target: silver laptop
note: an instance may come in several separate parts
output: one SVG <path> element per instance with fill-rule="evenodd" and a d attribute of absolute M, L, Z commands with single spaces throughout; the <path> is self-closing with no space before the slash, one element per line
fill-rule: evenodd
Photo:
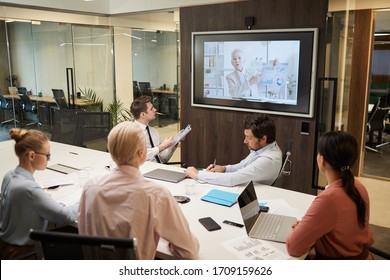
<path fill-rule="evenodd" d="M 162 169 L 157 169 L 153 170 L 142 175 L 147 178 L 161 180 L 170 182 L 177 183 L 181 181 L 186 178 L 186 176 L 184 172 L 180 172 Z"/>
<path fill-rule="evenodd" d="M 298 220 L 294 217 L 272 214 L 260 212 L 260 207 L 252 180 L 248 184 L 238 198 L 238 202 L 247 233 L 249 237 L 285 243 L 289 234 L 292 229 L 292 224 Z"/>

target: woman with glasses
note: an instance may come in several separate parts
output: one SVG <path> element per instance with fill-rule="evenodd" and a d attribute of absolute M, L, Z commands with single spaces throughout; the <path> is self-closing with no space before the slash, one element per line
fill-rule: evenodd
<path fill-rule="evenodd" d="M 50 156 L 50 144 L 48 139 L 45 134 L 37 130 L 27 130 L 14 128 L 9 131 L 10 138 L 16 141 L 15 148 L 15 152 L 19 159 L 19 164 L 15 169 L 10 171 L 4 176 L 1 187 L 0 230 L 0 251 L 1 259 L 12 259 L 28 253 L 34 250 L 33 242 L 29 237 L 30 229 L 39 230 L 46 230 L 47 224 L 49 222 L 59 225 L 64 225 L 76 221 L 78 208 L 78 204 L 68 207 L 57 202 L 50 197 L 40 186 L 34 179 L 33 175 L 36 170 L 45 170 Z"/>

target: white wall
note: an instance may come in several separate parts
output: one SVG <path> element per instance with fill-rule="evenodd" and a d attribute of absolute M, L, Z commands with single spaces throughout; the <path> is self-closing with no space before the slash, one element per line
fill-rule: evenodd
<path fill-rule="evenodd" d="M 125 107 L 129 108 L 133 100 L 132 81 L 132 66 L 131 37 L 128 35 L 132 33 L 130 28 L 115 27 L 114 29 L 115 64 L 116 73 L 115 77 L 116 89 L 116 95 L 118 100 L 122 101 Z"/>
<path fill-rule="evenodd" d="M 77 11 L 92 13 L 109 14 L 114 14 L 135 12 L 144 11 L 150 11 L 168 9 L 176 8 L 184 6 L 214 3 L 233 2 L 239 0 L 164 0 L 96 0 L 92 1 L 70 0 L 27 0 L 16 0 L 8 1 L 6 0 L 1 2 L 4 3 L 50 8 L 55 9 Z"/>

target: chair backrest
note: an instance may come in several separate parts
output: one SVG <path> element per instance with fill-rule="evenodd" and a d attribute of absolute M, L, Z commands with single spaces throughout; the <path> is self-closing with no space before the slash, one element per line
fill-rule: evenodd
<path fill-rule="evenodd" d="M 367 132 L 378 131 L 383 131 L 385 128 L 385 120 L 390 109 L 390 94 L 389 94 L 382 96 L 375 104 L 370 113 L 368 117 L 367 126 Z"/>
<path fill-rule="evenodd" d="M 27 95 L 28 91 L 27 93 L 27 88 L 25 87 L 17 87 L 18 94 L 20 94 Z"/>
<path fill-rule="evenodd" d="M 139 86 L 142 94 L 143 95 L 149 96 L 151 99 L 151 103 L 157 106 L 155 103 L 157 99 L 154 95 L 151 88 L 150 82 L 139 82 Z"/>
<path fill-rule="evenodd" d="M 9 104 L 7 100 L 5 98 L 1 93 L 0 91 L 0 108 L 3 109 L 7 109 L 9 108 Z"/>
<path fill-rule="evenodd" d="M 274 186 L 275 182 L 281 177 L 284 176 L 288 176 L 291 174 L 292 162 L 290 158 L 291 154 L 291 152 L 289 151 L 287 151 L 284 156 L 283 158 L 283 162 L 279 173 L 277 178 L 275 180 L 271 185 Z"/>
<path fill-rule="evenodd" d="M 389 260 L 390 258 L 390 228 L 385 227 L 372 224 L 370 224 L 370 227 L 373 235 L 374 241 L 374 242 L 369 249 L 374 255 L 374 259 L 376 257 L 379 259 L 385 259 Z"/>
<path fill-rule="evenodd" d="M 53 98 L 54 98 L 56 102 L 58 107 L 61 109 L 68 109 L 69 107 L 66 100 L 64 92 L 62 89 L 52 89 L 53 94 Z"/>
<path fill-rule="evenodd" d="M 143 95 L 153 96 L 153 94 L 151 88 L 150 82 L 139 82 L 139 87 Z"/>
<path fill-rule="evenodd" d="M 138 259 L 137 248 L 137 243 L 135 238 L 128 238 L 106 237 L 80 235 L 73 233 L 42 231 L 36 231 L 32 230 L 30 233 L 30 238 L 36 241 L 37 254 L 40 258 L 48 260 L 134 260 Z"/>
<path fill-rule="evenodd" d="M 52 141 L 68 144 L 75 145 L 76 131 L 77 112 L 82 112 L 85 110 L 79 109 L 59 109 L 55 110 L 54 109 L 53 126 L 51 140 Z"/>
<path fill-rule="evenodd" d="M 34 112 L 35 114 L 36 107 L 27 94 L 19 94 L 20 99 L 22 103 L 22 110 L 24 110 L 26 112 Z"/>
<path fill-rule="evenodd" d="M 137 81 L 133 81 L 133 92 L 134 98 L 138 98 L 138 97 L 142 96 L 142 91 L 141 91 L 139 83 Z"/>
<path fill-rule="evenodd" d="M 75 145 L 95 149 L 106 151 L 107 149 L 107 137 L 111 129 L 111 114 L 108 112 L 77 112 L 76 125 L 76 134 Z"/>

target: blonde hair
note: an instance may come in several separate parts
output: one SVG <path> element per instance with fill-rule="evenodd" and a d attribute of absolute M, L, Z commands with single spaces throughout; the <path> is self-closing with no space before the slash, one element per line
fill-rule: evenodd
<path fill-rule="evenodd" d="M 144 134 L 138 125 L 134 123 L 129 121 L 125 121 L 115 126 L 110 132 L 108 136 L 108 149 L 110 153 L 113 160 L 119 165 L 132 165 L 137 159 L 137 152 L 141 149 L 146 149 L 146 143 Z"/>
<path fill-rule="evenodd" d="M 48 137 L 42 132 L 38 130 L 28 130 L 16 128 L 12 128 L 9 132 L 9 136 L 16 141 L 15 148 L 15 154 L 19 157 L 30 151 L 39 151 L 46 142 L 49 141 Z"/>

